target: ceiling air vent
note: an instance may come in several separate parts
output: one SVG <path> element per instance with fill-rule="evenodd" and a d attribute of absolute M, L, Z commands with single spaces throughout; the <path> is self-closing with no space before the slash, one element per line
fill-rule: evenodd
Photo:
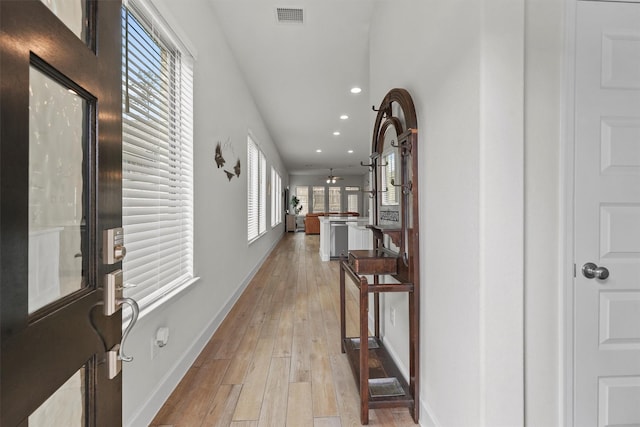
<path fill-rule="evenodd" d="M 303 24 L 303 9 L 297 8 L 276 8 L 276 12 L 277 18 L 278 23 L 294 23 Z"/>

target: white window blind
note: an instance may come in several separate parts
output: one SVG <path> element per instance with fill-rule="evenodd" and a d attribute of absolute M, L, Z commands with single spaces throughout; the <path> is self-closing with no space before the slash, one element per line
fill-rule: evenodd
<path fill-rule="evenodd" d="M 347 195 L 347 212 L 359 212 L 360 187 L 356 186 L 348 186 L 344 188 Z"/>
<path fill-rule="evenodd" d="M 328 191 L 329 201 L 329 212 L 341 212 L 341 187 L 329 187 Z"/>
<path fill-rule="evenodd" d="M 396 168 L 395 153 L 391 152 L 384 156 L 383 157 L 385 166 L 382 169 L 382 180 L 384 191 L 382 195 L 381 205 L 398 205 L 399 201 L 397 189 L 394 185 L 399 185 L 400 181 L 396 176 Z M 391 180 L 394 180 L 394 184 L 392 184 Z"/>
<path fill-rule="evenodd" d="M 313 199 L 312 212 L 318 213 L 326 211 L 325 202 L 325 187 L 314 186 L 312 190 L 313 192 Z"/>
<path fill-rule="evenodd" d="M 177 40 L 175 35 L 162 33 L 158 28 L 166 28 L 160 17 L 137 9 L 132 1 L 122 10 L 123 34 L 123 164 L 122 172 L 123 223 L 127 253 L 123 263 L 124 283 L 137 286 L 126 290 L 126 295 L 137 299 L 143 307 L 193 278 L 193 160 L 192 153 L 193 59 L 184 48 L 167 40 Z"/>
<path fill-rule="evenodd" d="M 271 226 L 274 227 L 282 222 L 282 185 L 281 178 L 277 171 L 272 166 L 271 171 Z"/>
<path fill-rule="evenodd" d="M 247 150 L 248 180 L 247 199 L 248 231 L 248 240 L 253 241 L 266 231 L 266 158 L 255 142 L 248 135 Z"/>
<path fill-rule="evenodd" d="M 310 212 L 309 207 L 309 188 L 306 186 L 296 186 L 296 195 L 302 208 L 299 213 L 299 215 L 303 216 Z"/>
<path fill-rule="evenodd" d="M 359 201 L 359 196 L 356 192 L 351 194 L 347 194 L 347 205 L 348 203 L 347 211 L 350 212 L 359 212 L 359 206 L 358 199 Z"/>

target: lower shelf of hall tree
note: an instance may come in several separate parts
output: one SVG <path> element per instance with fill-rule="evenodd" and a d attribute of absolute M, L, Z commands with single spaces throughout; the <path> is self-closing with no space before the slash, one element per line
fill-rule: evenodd
<path fill-rule="evenodd" d="M 413 407 L 415 401 L 410 387 L 381 341 L 375 337 L 369 337 L 368 341 L 369 363 L 369 394 L 368 399 L 370 408 L 399 407 Z M 343 340 L 343 350 L 347 355 L 358 386 L 360 381 L 360 337 L 349 337 Z"/>

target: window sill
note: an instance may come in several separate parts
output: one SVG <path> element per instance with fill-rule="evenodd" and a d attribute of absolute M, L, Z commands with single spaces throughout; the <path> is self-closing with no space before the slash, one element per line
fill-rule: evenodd
<path fill-rule="evenodd" d="M 267 234 L 267 231 L 263 231 L 263 232 L 259 234 L 259 235 L 255 237 L 250 240 L 248 240 L 248 246 L 249 246 L 260 239 L 263 236 Z"/>
<path fill-rule="evenodd" d="M 138 321 L 173 299 L 200 280 L 200 277 L 194 277 L 186 281 L 171 288 L 164 293 L 153 298 L 144 298 L 139 302 L 139 312 Z M 123 330 L 129 322 L 132 316 L 132 310 L 128 305 L 124 305 L 122 316 L 123 324 Z"/>

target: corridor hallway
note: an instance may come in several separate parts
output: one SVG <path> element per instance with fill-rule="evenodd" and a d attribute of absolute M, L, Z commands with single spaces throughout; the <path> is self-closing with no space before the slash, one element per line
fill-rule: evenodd
<path fill-rule="evenodd" d="M 151 426 L 199 427 L 222 426 L 246 427 L 266 426 L 317 427 L 359 426 L 359 398 L 355 381 L 346 356 L 341 353 L 339 319 L 339 269 L 337 261 L 321 262 L 319 255 L 319 236 L 300 233 L 287 233 L 269 256 L 221 325 L 155 418 Z M 370 410 L 370 426 L 415 426 L 407 408 Z M 347 286 L 347 336 L 356 335 L 357 300 L 354 286 Z"/>

